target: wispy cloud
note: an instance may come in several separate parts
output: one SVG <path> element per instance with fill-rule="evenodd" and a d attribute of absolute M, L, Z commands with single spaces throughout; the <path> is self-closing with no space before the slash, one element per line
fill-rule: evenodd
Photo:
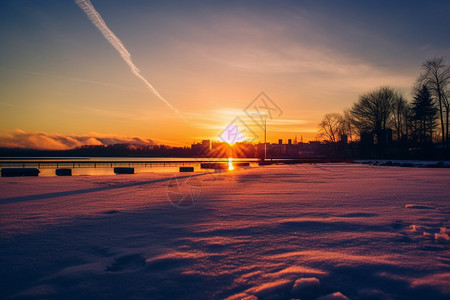
<path fill-rule="evenodd" d="M 146 78 L 142 76 L 139 69 L 134 63 L 131 57 L 131 55 L 123 44 L 121 40 L 110 30 L 101 16 L 89 0 L 74 0 L 85 13 L 91 21 L 98 29 L 113 47 L 118 51 L 122 58 L 127 64 L 131 70 L 134 75 L 141 80 L 150 91 L 174 111 L 174 112 L 179 113 L 179 111 L 173 106 L 164 98 L 158 92 Z"/>
<path fill-rule="evenodd" d="M 216 67 L 223 73 L 229 72 L 245 79 L 245 75 L 258 74 L 258 80 L 262 80 L 268 86 L 280 85 L 287 86 L 293 81 L 303 89 L 324 90 L 325 86 L 331 94 L 362 91 L 391 83 L 404 88 L 409 88 L 414 79 L 416 65 L 404 62 L 402 57 L 398 57 L 370 55 L 361 50 L 362 39 L 350 43 L 346 38 L 349 33 L 340 33 L 335 30 L 325 30 L 320 21 L 309 20 L 308 11 L 287 13 L 286 19 L 275 19 L 268 16 L 256 16 L 249 14 L 237 17 L 226 15 L 215 15 L 213 21 L 209 20 L 208 26 L 198 26 L 182 32 L 178 38 L 180 47 Z M 376 40 L 381 50 L 390 49 L 391 43 L 371 35 L 361 29 L 356 34 L 360 37 Z"/>
<path fill-rule="evenodd" d="M 108 145 L 122 143 L 153 145 L 155 144 L 154 140 L 146 138 L 136 137 L 126 137 L 117 135 L 92 133 L 88 135 L 63 135 L 56 133 L 34 132 L 29 132 L 18 129 L 11 132 L 0 132 L 0 147 L 17 148 L 46 149 L 44 150 L 63 150 L 70 149 L 84 145 Z"/>

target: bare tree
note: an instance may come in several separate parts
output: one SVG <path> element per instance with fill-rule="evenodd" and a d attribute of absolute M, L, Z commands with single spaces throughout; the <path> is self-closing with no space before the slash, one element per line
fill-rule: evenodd
<path fill-rule="evenodd" d="M 407 110 L 409 110 L 409 105 L 407 101 L 400 92 L 396 92 L 394 96 L 393 107 L 393 126 L 397 141 L 400 141 L 407 133 L 408 120 L 407 117 Z"/>
<path fill-rule="evenodd" d="M 319 125 L 320 129 L 320 133 L 319 135 L 323 137 L 327 140 L 332 143 L 337 143 L 339 136 L 343 133 L 341 132 L 342 128 L 342 124 L 343 118 L 341 114 L 337 113 L 327 113 L 322 120 Z"/>
<path fill-rule="evenodd" d="M 349 141 L 352 142 L 356 140 L 357 140 L 358 136 L 357 128 L 355 127 L 355 123 L 351 114 L 351 112 L 349 108 L 345 109 L 343 113 L 343 117 L 341 127 L 342 134 L 348 135 L 347 136 Z"/>
<path fill-rule="evenodd" d="M 446 64 L 444 57 L 437 57 L 426 61 L 422 66 L 423 71 L 420 75 L 417 81 L 420 86 L 425 85 L 428 89 L 433 97 L 437 99 L 438 103 L 441 128 L 441 133 L 442 143 L 448 154 L 449 142 L 449 115 L 450 111 L 449 98 L 450 72 L 450 66 Z"/>
<path fill-rule="evenodd" d="M 413 111 L 410 103 L 408 103 L 408 107 L 403 112 L 404 115 L 403 116 L 405 123 L 405 135 L 407 138 L 407 139 L 411 137 L 414 132 L 415 128 L 414 116 L 414 112 Z"/>
<path fill-rule="evenodd" d="M 354 123 L 360 132 L 371 132 L 376 134 L 389 128 L 392 122 L 392 113 L 394 105 L 394 101 L 396 97 L 396 93 L 394 89 L 387 87 L 382 87 L 377 90 L 361 95 L 358 101 L 352 106 L 351 113 Z"/>

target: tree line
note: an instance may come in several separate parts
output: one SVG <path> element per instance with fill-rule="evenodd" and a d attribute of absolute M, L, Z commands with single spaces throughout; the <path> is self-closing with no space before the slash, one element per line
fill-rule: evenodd
<path fill-rule="evenodd" d="M 450 91 L 450 67 L 444 57 L 436 57 L 423 63 L 421 72 L 418 76 L 412 91 L 412 99 L 408 101 L 404 95 L 397 89 L 386 86 L 370 91 L 359 96 L 357 101 L 349 108 L 340 113 L 327 113 L 319 124 L 320 132 L 320 137 L 334 147 L 337 156 L 342 142 L 358 145 L 358 156 L 363 157 L 386 157 L 395 155 L 402 158 L 411 157 L 425 157 L 430 158 L 449 157 L 449 119 L 450 107 L 449 103 Z"/>

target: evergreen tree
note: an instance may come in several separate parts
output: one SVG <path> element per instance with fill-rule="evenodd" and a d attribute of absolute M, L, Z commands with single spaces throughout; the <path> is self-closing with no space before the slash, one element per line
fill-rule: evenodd
<path fill-rule="evenodd" d="M 435 102 L 430 93 L 427 87 L 424 84 L 421 89 L 417 91 L 412 104 L 413 116 L 415 127 L 415 134 L 417 141 L 421 144 L 432 143 L 432 136 L 434 131 L 437 126 L 437 115 L 438 109 Z"/>

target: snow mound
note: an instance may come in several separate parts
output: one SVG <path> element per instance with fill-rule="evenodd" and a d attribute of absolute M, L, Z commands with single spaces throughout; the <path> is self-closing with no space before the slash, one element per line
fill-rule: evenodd
<path fill-rule="evenodd" d="M 424 231 L 423 234 L 424 237 L 428 237 L 431 236 L 431 233 Z"/>
<path fill-rule="evenodd" d="M 174 252 L 163 255 L 156 256 L 145 260 L 145 262 L 148 268 L 153 271 L 168 271 L 166 270 L 177 268 L 194 263 L 199 256 L 193 253 Z"/>
<path fill-rule="evenodd" d="M 446 227 L 441 227 L 439 233 L 435 233 L 435 240 L 437 240 L 450 241 L 450 238 L 447 232 L 447 231 Z"/>
<path fill-rule="evenodd" d="M 258 300 L 258 297 L 254 296 L 255 295 L 250 295 L 246 293 L 238 293 L 240 294 L 236 294 L 229 297 L 225 298 L 225 300 Z"/>
<path fill-rule="evenodd" d="M 335 292 L 335 293 L 323 296 L 316 299 L 317 300 L 349 300 L 349 298 L 344 295 L 340 292 Z"/>
<path fill-rule="evenodd" d="M 407 204 L 406 203 L 405 208 L 418 209 L 435 209 L 435 207 L 429 205 L 421 204 Z"/>
<path fill-rule="evenodd" d="M 291 285 L 292 281 L 288 279 L 281 279 L 272 282 L 264 283 L 260 285 L 251 288 L 246 291 L 246 293 L 251 293 L 258 296 L 262 296 L 270 294 L 272 294 L 287 287 Z"/>
<path fill-rule="evenodd" d="M 250 288 L 241 293 L 235 294 L 225 299 L 228 300 L 236 300 L 245 299 L 249 300 L 258 299 L 258 297 L 271 296 L 275 295 L 279 293 L 284 294 L 288 288 L 292 285 L 292 280 L 288 279 L 281 279 L 270 282 L 263 283 Z"/>
<path fill-rule="evenodd" d="M 436 288 L 440 290 L 442 293 L 450 295 L 450 273 L 443 273 L 439 274 L 434 274 L 421 278 L 415 279 L 411 281 L 411 287 L 415 288 L 421 286 L 431 286 Z"/>
<path fill-rule="evenodd" d="M 411 226 L 410 224 L 410 229 L 413 231 L 417 232 L 419 231 L 423 231 L 424 227 L 419 225 L 416 225 L 412 224 Z"/>
<path fill-rule="evenodd" d="M 275 273 L 270 273 L 265 275 L 266 276 L 279 277 L 282 275 L 289 274 L 319 274 L 323 275 L 327 273 L 323 271 L 322 270 L 308 267 L 296 266 L 291 266 Z"/>
<path fill-rule="evenodd" d="M 314 277 L 309 277 L 307 278 L 300 278 L 296 280 L 293 286 L 293 292 L 296 292 L 300 290 L 308 287 L 312 287 L 319 286 L 320 284 L 320 280 Z"/>

